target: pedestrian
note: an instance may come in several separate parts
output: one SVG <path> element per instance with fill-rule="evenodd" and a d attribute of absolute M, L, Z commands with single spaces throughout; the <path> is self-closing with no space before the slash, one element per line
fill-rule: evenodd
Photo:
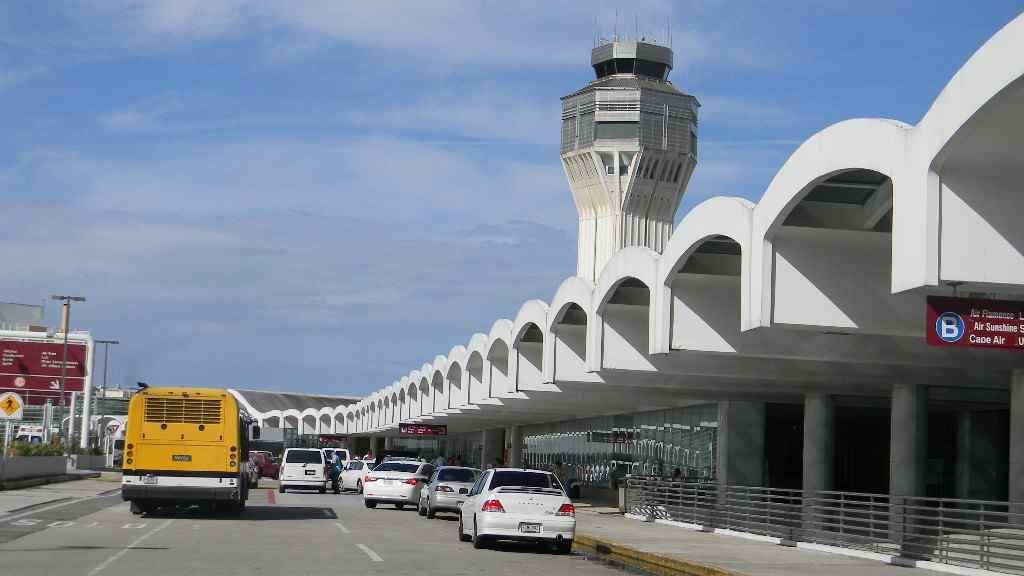
<path fill-rule="evenodd" d="M 342 459 L 342 454 L 340 450 L 334 451 L 331 473 L 330 477 L 332 486 L 332 491 L 336 494 L 340 494 L 340 489 L 339 482 L 341 473 L 344 466 L 344 462 Z"/>

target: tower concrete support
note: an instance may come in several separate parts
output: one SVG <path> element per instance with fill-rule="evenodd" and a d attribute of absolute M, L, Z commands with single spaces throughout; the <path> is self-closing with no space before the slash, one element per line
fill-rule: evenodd
<path fill-rule="evenodd" d="M 723 401 L 718 404 L 718 440 L 717 481 L 720 487 L 732 485 L 745 486 L 761 486 L 763 482 L 763 463 L 766 416 L 764 402 L 742 401 Z"/>
<path fill-rule="evenodd" d="M 812 393 L 805 396 L 804 412 L 802 475 L 802 486 L 806 497 L 813 497 L 816 492 L 833 489 L 835 420 L 833 399 L 828 394 Z"/>
<path fill-rule="evenodd" d="M 890 471 L 890 494 L 895 497 L 908 496 L 919 496 L 924 495 L 925 471 L 927 444 L 927 387 L 911 384 L 897 384 L 893 386 L 891 406 Z"/>
<path fill-rule="evenodd" d="M 1013 512 L 1024 514 L 1024 369 L 1016 369 L 1012 371 L 1011 392 L 1009 464 L 1009 474 L 1008 499 L 1012 504 Z"/>

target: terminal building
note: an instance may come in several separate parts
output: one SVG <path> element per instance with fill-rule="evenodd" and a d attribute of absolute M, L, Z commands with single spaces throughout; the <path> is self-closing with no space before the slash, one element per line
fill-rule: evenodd
<path fill-rule="evenodd" d="M 396 445 L 440 452 L 483 466 L 499 463 L 546 467 L 562 461 L 585 491 L 613 490 L 633 478 L 667 478 L 717 494 L 711 499 L 722 523 L 749 494 L 783 494 L 802 511 L 823 502 L 854 502 L 873 516 L 869 533 L 862 523 L 845 527 L 862 535 L 858 545 L 897 552 L 900 557 L 932 558 L 928 546 L 911 553 L 912 509 L 990 511 L 990 523 L 1024 527 L 1024 462 L 1024 200 L 1020 186 L 1024 179 L 1024 15 L 993 36 L 958 70 L 917 124 L 879 118 L 846 120 L 814 133 L 782 166 L 755 203 L 735 197 L 711 197 L 673 224 L 691 174 L 699 168 L 699 101 L 670 80 L 674 57 L 670 48 L 643 41 L 607 41 L 591 51 L 595 80 L 562 99 L 561 161 L 579 213 L 578 268 L 547 301 L 525 301 L 515 318 L 503 319 L 370 395 L 318 418 L 377 452 Z M 781 524 L 793 539 L 823 540 L 828 530 L 801 511 Z M 776 525 L 766 521 L 733 527 L 772 535 Z M 761 509 L 777 500 L 760 498 Z"/>

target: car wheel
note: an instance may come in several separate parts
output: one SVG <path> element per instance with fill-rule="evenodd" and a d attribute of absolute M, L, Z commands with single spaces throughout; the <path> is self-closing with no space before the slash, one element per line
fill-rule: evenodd
<path fill-rule="evenodd" d="M 463 522 L 460 514 L 458 530 L 459 541 L 463 542 L 467 542 L 471 540 L 471 537 L 467 536 L 464 531 L 463 526 Z"/>
<path fill-rule="evenodd" d="M 486 548 L 487 543 L 485 540 L 485 538 L 479 535 L 477 525 L 474 517 L 474 531 L 472 537 L 473 547 L 476 549 L 482 549 Z"/>
<path fill-rule="evenodd" d="M 357 481 L 356 490 L 357 494 L 362 494 L 363 492 L 363 487 L 361 481 Z"/>
<path fill-rule="evenodd" d="M 434 519 L 436 515 L 436 513 L 429 505 L 429 501 L 426 507 L 426 512 L 425 514 L 428 519 Z"/>
<path fill-rule="evenodd" d="M 283 484 L 279 486 L 279 493 L 285 493 L 286 491 L 286 489 L 284 485 Z"/>
<path fill-rule="evenodd" d="M 402 503 L 397 503 L 396 502 L 395 507 L 397 510 L 401 510 L 405 508 L 403 507 L 406 506 Z"/>
<path fill-rule="evenodd" d="M 377 503 L 374 501 L 368 500 L 364 500 L 364 504 L 366 508 L 375 508 Z"/>
<path fill-rule="evenodd" d="M 571 553 L 573 541 L 569 539 L 564 539 L 556 542 L 556 548 L 558 553 L 563 554 L 567 554 Z"/>
<path fill-rule="evenodd" d="M 318 490 L 319 493 L 322 494 L 326 493 L 326 487 L 319 487 Z"/>
<path fill-rule="evenodd" d="M 148 509 L 138 502 L 133 500 L 130 504 L 130 510 L 133 515 L 139 515 L 144 514 Z"/>

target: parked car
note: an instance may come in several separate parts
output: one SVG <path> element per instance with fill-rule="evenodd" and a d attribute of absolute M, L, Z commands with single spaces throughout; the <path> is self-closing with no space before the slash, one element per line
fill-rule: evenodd
<path fill-rule="evenodd" d="M 571 550 L 576 526 L 575 509 L 556 477 L 548 471 L 502 468 L 494 468 L 483 473 L 470 490 L 467 499 L 461 507 L 458 533 L 460 541 L 472 541 L 475 548 L 482 548 L 495 541 L 502 540 L 528 541 L 554 543 L 560 552 L 567 553 Z"/>
<path fill-rule="evenodd" d="M 325 469 L 324 452 L 319 449 L 297 448 L 288 448 L 285 452 L 280 472 L 279 492 L 284 493 L 289 488 L 299 488 L 316 489 L 321 493 L 325 493 L 328 481 Z"/>
<path fill-rule="evenodd" d="M 368 508 L 373 508 L 379 503 L 393 503 L 397 509 L 401 509 L 406 505 L 418 505 L 420 493 L 427 480 L 433 472 L 434 468 L 430 463 L 402 460 L 396 460 L 382 463 L 364 475 L 363 480 L 363 495 L 364 505 Z"/>
<path fill-rule="evenodd" d="M 363 476 L 372 469 L 373 461 L 354 460 L 350 460 L 342 472 L 340 480 L 340 486 L 341 490 L 353 490 L 361 494 L 363 490 Z"/>
<path fill-rule="evenodd" d="M 462 503 L 466 500 L 469 490 L 480 474 L 480 469 L 464 467 L 444 466 L 436 469 L 421 492 L 418 508 L 418 514 L 433 519 L 437 512 L 458 512 Z"/>
<path fill-rule="evenodd" d="M 255 462 L 260 478 L 270 478 L 277 479 L 280 466 L 269 451 L 251 451 L 249 460 Z"/>

